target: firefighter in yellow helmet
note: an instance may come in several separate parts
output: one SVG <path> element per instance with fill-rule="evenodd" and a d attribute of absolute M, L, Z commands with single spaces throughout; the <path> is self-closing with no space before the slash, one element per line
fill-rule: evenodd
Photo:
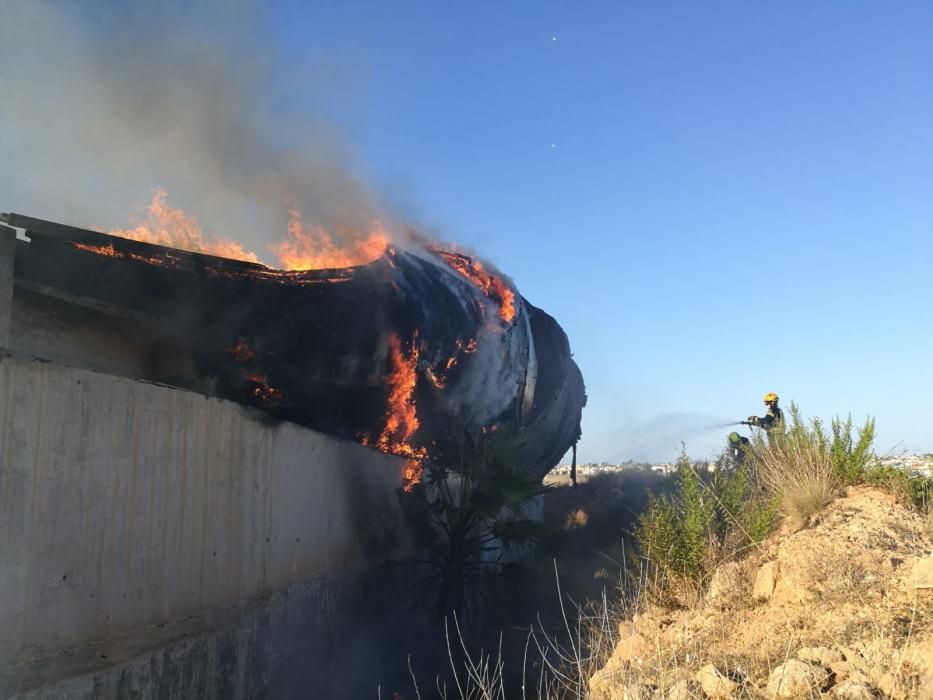
<path fill-rule="evenodd" d="M 775 428 L 780 428 L 783 424 L 783 413 L 778 405 L 779 398 L 777 394 L 773 392 L 766 393 L 763 399 L 766 409 L 766 415 L 762 417 L 754 416 L 749 416 L 746 424 L 759 427 L 767 431 L 770 431 Z"/>

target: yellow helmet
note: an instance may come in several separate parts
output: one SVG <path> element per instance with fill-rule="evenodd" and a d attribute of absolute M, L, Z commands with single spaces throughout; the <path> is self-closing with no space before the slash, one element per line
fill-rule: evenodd
<path fill-rule="evenodd" d="M 763 399 L 764 403 L 778 402 L 779 398 L 777 394 L 773 392 L 770 392 L 765 394 Z"/>

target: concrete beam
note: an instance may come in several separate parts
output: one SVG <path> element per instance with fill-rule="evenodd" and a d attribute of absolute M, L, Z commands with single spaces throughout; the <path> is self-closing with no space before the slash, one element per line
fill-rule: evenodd
<path fill-rule="evenodd" d="M 9 348 L 10 344 L 10 333 L 12 314 L 16 236 L 16 230 L 0 224 L 0 349 Z"/>

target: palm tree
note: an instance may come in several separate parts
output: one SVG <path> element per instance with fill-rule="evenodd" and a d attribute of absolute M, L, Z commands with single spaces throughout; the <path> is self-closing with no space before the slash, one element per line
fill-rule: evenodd
<path fill-rule="evenodd" d="M 515 454 L 521 443 L 517 435 L 501 431 L 463 432 L 449 469 L 439 463 L 426 463 L 420 484 L 401 495 L 419 544 L 426 557 L 422 562 L 429 571 L 422 584 L 436 595 L 436 612 L 442 617 L 451 613 L 468 620 L 470 606 L 480 597 L 487 595 L 509 561 L 526 550 L 544 534 L 544 524 L 532 517 L 529 511 L 535 497 L 544 493 L 548 488 L 515 467 Z"/>

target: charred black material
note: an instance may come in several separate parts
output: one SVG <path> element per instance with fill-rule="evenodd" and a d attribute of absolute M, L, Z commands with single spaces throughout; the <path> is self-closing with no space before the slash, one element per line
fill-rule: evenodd
<path fill-rule="evenodd" d="M 393 373 L 392 341 L 399 348 L 402 360 L 414 363 L 417 379 L 412 397 L 420 424 L 410 443 L 442 456 L 458 431 L 496 424 L 514 428 L 523 438 L 522 467 L 540 477 L 555 465 L 577 437 L 585 397 L 582 377 L 571 356 L 566 336 L 552 317 L 521 299 L 514 319 L 507 323 L 494 314 L 479 289 L 428 251 L 392 251 L 368 265 L 344 269 L 291 272 L 143 243 L 6 213 L 1 220 L 24 230 L 31 241 L 17 244 L 15 286 L 29 294 L 44 295 L 121 319 L 145 340 L 149 358 L 141 377 L 251 404 L 273 418 L 292 421 L 345 439 L 375 441 L 385 427 Z M 185 356 L 185 362 L 165 362 L 166 357 Z"/>

